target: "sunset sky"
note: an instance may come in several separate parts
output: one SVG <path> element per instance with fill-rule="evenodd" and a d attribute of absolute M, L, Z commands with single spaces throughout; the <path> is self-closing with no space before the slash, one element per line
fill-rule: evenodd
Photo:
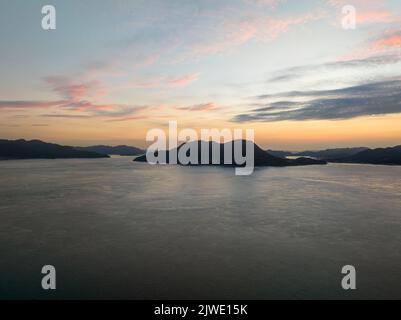
<path fill-rule="evenodd" d="M 0 139 L 35 139 L 72 145 L 105 144 L 127 144 L 144 146 L 147 129 L 166 128 L 169 120 L 177 120 L 180 128 L 254 128 L 256 142 L 266 148 L 296 150 L 351 146 L 392 146 L 401 144 L 401 0 L 395 0 L 186 0 L 53 0 L 48 1 L 2 0 L 0 6 Z M 42 6 L 48 4 L 56 6 L 57 30 L 46 31 L 41 28 Z M 357 15 L 355 31 L 342 28 L 342 7 L 347 4 L 355 6 Z"/>

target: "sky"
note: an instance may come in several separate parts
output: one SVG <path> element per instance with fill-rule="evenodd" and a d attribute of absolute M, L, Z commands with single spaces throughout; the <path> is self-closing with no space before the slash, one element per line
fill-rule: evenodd
<path fill-rule="evenodd" d="M 106 144 L 129 144 L 144 147 L 147 130 L 154 128 L 167 129 L 168 121 L 177 121 L 179 128 L 232 128 L 255 129 L 255 142 L 265 148 L 295 150 L 358 146 L 378 147 L 401 145 L 401 0 L 107 0 L 50 0 L 46 1 L 2 0 L 0 6 L 0 139 L 35 139 L 71 145 Z M 56 30 L 42 30 L 43 5 L 53 5 L 56 10 Z M 355 29 L 343 28 L 344 5 L 352 5 L 356 11 Z"/>

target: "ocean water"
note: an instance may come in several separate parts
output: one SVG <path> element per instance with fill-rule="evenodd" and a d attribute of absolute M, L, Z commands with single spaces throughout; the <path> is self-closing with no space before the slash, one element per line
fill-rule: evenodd
<path fill-rule="evenodd" d="M 401 167 L 333 164 L 321 166 L 278 168 L 257 168 L 252 176 L 235 176 L 233 168 L 205 167 L 156 166 L 134 162 L 128 157 L 116 157 L 109 159 L 0 161 L 0 298 L 39 299 L 193 299 L 320 299 L 401 298 Z M 49 264 L 55 266 L 57 273 L 57 290 L 48 292 L 41 289 L 41 267 Z M 341 267 L 349 264 L 356 267 L 357 290 L 347 292 L 341 288 Z"/>

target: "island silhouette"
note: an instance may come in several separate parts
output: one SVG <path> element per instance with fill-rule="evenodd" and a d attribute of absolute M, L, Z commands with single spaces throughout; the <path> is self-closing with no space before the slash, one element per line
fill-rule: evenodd
<path fill-rule="evenodd" d="M 234 145 L 236 141 L 232 141 L 224 143 L 219 143 L 211 141 L 203 141 L 199 140 L 181 144 L 181 145 L 176 148 L 169 150 L 156 150 L 152 152 L 157 158 L 166 159 L 160 164 L 170 164 L 170 155 L 172 152 L 179 153 L 182 148 L 186 148 L 186 156 L 189 157 L 191 150 L 196 150 L 197 154 L 195 160 L 190 160 L 188 165 L 211 165 L 234 166 L 242 166 L 243 164 L 238 162 L 235 158 L 234 153 L 235 148 Z M 246 147 L 249 143 L 254 152 L 254 166 L 271 166 L 278 167 L 311 165 L 317 165 L 328 164 L 325 160 L 314 159 L 310 158 L 302 157 L 295 159 L 280 158 L 272 155 L 265 151 L 256 144 L 250 141 L 241 140 L 236 142 L 241 142 L 242 150 L 242 155 L 246 156 Z M 141 162 L 149 162 L 146 154 L 133 159 L 134 161 Z M 213 162 L 213 150 L 218 150 L 219 160 L 217 164 Z M 225 148 L 228 147 L 231 152 L 229 160 L 225 159 Z M 208 153 L 204 156 L 208 161 L 202 161 L 202 152 L 204 151 Z M 179 158 L 177 163 L 183 165 Z M 227 144 L 231 144 L 231 146 L 227 146 Z"/>
<path fill-rule="evenodd" d="M 254 166 L 272 166 L 277 167 L 294 166 L 317 165 L 327 164 L 328 162 L 337 163 L 374 164 L 372 165 L 401 165 L 401 145 L 393 147 L 371 149 L 366 147 L 346 148 L 338 148 L 322 150 L 297 152 L 285 151 L 264 150 L 254 143 L 249 141 L 246 143 L 251 143 L 254 151 Z M 23 139 L 13 140 L 0 139 L 0 160 L 33 159 L 108 158 L 112 155 L 131 156 L 136 156 L 133 161 L 140 162 L 147 162 L 146 150 L 131 146 L 111 146 L 103 145 L 84 147 L 74 147 L 44 142 L 40 140 L 27 140 Z M 209 151 L 209 161 L 205 164 L 210 165 L 212 164 L 212 150 L 217 147 L 220 152 L 220 165 L 224 165 L 224 152 L 225 144 L 216 142 L 196 141 L 191 142 L 197 145 L 198 150 L 201 150 L 206 144 Z M 166 161 L 168 163 L 170 150 L 153 151 L 157 154 L 158 152 L 165 153 Z M 200 163 L 202 153 L 199 151 L 196 163 L 189 163 L 189 165 L 196 165 Z M 235 159 L 232 151 L 230 166 L 238 166 Z M 184 146 L 189 147 L 184 143 L 171 151 L 178 152 Z M 242 141 L 242 154 L 245 155 L 245 141 Z M 235 143 L 232 141 L 227 143 Z"/>

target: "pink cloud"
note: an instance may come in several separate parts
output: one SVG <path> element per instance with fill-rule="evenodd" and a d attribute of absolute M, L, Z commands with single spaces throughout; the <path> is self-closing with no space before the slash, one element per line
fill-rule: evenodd
<path fill-rule="evenodd" d="M 144 88 L 149 88 L 172 87 L 181 87 L 189 85 L 199 79 L 200 73 L 194 73 L 192 74 L 184 75 L 175 77 L 163 76 L 151 77 L 147 79 L 142 79 L 141 81 L 137 81 L 131 84 L 126 85 L 127 87 Z"/>
<path fill-rule="evenodd" d="M 66 77 L 53 77 L 46 77 L 45 80 L 50 86 L 53 91 L 67 99 L 74 101 L 78 101 L 88 99 L 94 99 L 106 96 L 109 92 L 104 88 L 99 81 L 73 81 Z"/>
<path fill-rule="evenodd" d="M 267 17 L 264 15 L 251 15 L 245 18 L 228 18 L 222 21 L 214 36 L 205 39 L 201 39 L 189 47 L 189 52 L 186 53 L 184 59 L 193 57 L 198 58 L 208 55 L 223 53 L 231 49 L 242 45 L 251 41 L 271 41 L 277 38 L 282 34 L 289 31 L 291 27 L 304 24 L 321 19 L 327 15 L 322 11 L 316 11 L 311 13 L 299 16 L 295 16 L 279 18 Z"/>
<path fill-rule="evenodd" d="M 199 73 L 195 73 L 193 74 L 185 75 L 180 77 L 174 78 L 169 79 L 168 82 L 169 85 L 174 87 L 181 86 L 185 86 L 190 84 L 193 82 L 198 80 L 200 75 Z"/>
<path fill-rule="evenodd" d="M 176 109 L 181 110 L 199 112 L 204 112 L 213 111 L 221 108 L 214 103 L 205 103 L 203 104 L 198 104 L 190 106 L 182 107 L 176 107 Z"/>
<path fill-rule="evenodd" d="M 38 109 L 57 108 L 55 113 L 42 115 L 46 117 L 63 118 L 98 118 L 109 119 L 126 117 L 135 115 L 137 117 L 139 113 L 148 108 L 147 106 L 123 105 L 113 103 L 109 104 L 99 103 L 97 100 L 108 92 L 97 82 L 75 82 L 70 79 L 63 77 L 49 77 L 45 79 L 47 84 L 50 85 L 52 91 L 63 98 L 63 100 L 51 101 L 0 101 L 0 109 Z M 60 109 L 63 113 L 59 113 Z"/>
<path fill-rule="evenodd" d="M 401 48 L 401 33 L 396 33 L 398 34 L 390 34 L 382 38 L 375 41 L 371 44 L 371 48 L 378 50 L 385 49 L 390 48 L 388 49 L 397 48 Z"/>
<path fill-rule="evenodd" d="M 357 12 L 356 17 L 357 23 L 371 23 L 382 22 L 384 23 L 393 21 L 393 16 L 392 12 L 385 10 L 376 10 L 378 11 L 373 11 Z"/>
<path fill-rule="evenodd" d="M 347 5 L 351 5 L 355 7 L 356 13 L 356 20 L 357 24 L 387 23 L 398 21 L 396 15 L 390 10 L 386 8 L 386 0 L 355 0 L 351 1 L 345 0 L 328 0 L 327 4 L 335 8 L 336 13 L 337 17 L 337 21 L 341 21 L 343 14 L 341 8 Z"/>
<path fill-rule="evenodd" d="M 394 60 L 394 56 L 396 58 L 401 56 L 401 33 L 398 28 L 395 30 L 389 30 L 374 38 L 364 43 L 358 47 L 349 54 L 345 55 L 338 60 L 342 61 L 347 60 L 360 59 L 364 59 L 372 57 L 387 57 L 390 61 Z"/>
<path fill-rule="evenodd" d="M 0 101 L 0 109 L 24 109 L 43 108 L 47 108 L 64 105 L 67 101 L 21 101 L 15 100 L 17 101 Z"/>
<path fill-rule="evenodd" d="M 326 16 L 326 15 L 323 11 L 319 11 L 301 16 L 291 17 L 279 19 L 270 19 L 260 25 L 261 29 L 260 38 L 269 40 L 276 38 L 281 34 L 288 31 L 290 27 L 300 25 L 319 20 Z"/>

